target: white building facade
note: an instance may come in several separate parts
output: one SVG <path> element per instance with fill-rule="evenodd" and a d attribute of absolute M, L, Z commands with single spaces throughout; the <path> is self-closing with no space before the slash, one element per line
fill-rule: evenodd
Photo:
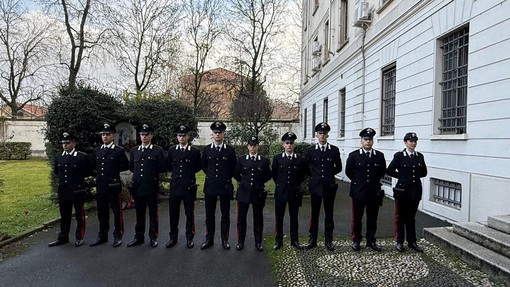
<path fill-rule="evenodd" d="M 404 149 L 403 137 L 406 132 L 416 132 L 419 138 L 417 150 L 424 153 L 429 175 L 423 179 L 424 193 L 419 209 L 434 216 L 456 222 L 483 221 L 490 215 L 510 214 L 510 0 L 370 0 L 366 1 L 352 0 L 303 0 L 303 27 L 301 98 L 301 136 L 304 141 L 314 142 L 314 126 L 325 120 L 332 128 L 329 141 L 340 148 L 344 165 L 349 152 L 360 147 L 359 131 L 367 126 L 377 130 L 374 147 L 384 153 L 389 164 L 395 152 Z M 395 185 L 395 179 L 386 178 L 384 182 L 386 193 L 391 196 L 391 184 Z M 348 180 L 342 172 L 339 179 Z"/>

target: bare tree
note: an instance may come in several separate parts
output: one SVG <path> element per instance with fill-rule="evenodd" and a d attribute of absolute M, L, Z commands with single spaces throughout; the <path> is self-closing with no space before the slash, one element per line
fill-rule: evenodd
<path fill-rule="evenodd" d="M 186 76 L 182 86 L 182 90 L 185 98 L 191 98 L 194 113 L 198 116 L 211 116 L 211 110 L 210 106 L 214 104 L 213 94 L 204 83 L 212 81 L 204 81 L 206 63 L 214 46 L 220 35 L 224 32 L 221 17 L 224 6 L 222 0 L 187 0 L 185 4 L 186 18 L 185 22 L 186 36 L 186 41 L 191 47 L 190 56 L 191 62 L 187 70 L 190 72 L 191 78 Z"/>
<path fill-rule="evenodd" d="M 63 52 L 60 56 L 60 61 L 68 70 L 68 85 L 70 89 L 76 88 L 79 72 L 82 67 L 84 60 L 90 58 L 96 48 L 100 47 L 104 40 L 107 29 L 105 28 L 101 12 L 109 6 L 99 0 L 38 0 L 49 12 L 53 12 L 63 22 L 69 43 L 62 39 L 61 47 L 66 48 L 68 45 L 69 53 L 67 57 Z"/>
<path fill-rule="evenodd" d="M 232 25 L 229 35 L 235 51 L 239 53 L 234 59 L 242 75 L 245 70 L 247 82 L 242 88 L 233 106 L 243 106 L 245 109 L 232 109 L 232 118 L 241 123 L 243 129 L 250 129 L 254 134 L 259 135 L 269 126 L 269 122 L 273 110 L 269 102 L 268 96 L 263 89 L 267 73 L 271 68 L 271 60 L 278 48 L 277 36 L 283 32 L 283 19 L 287 1 L 281 0 L 231 0 L 231 22 L 238 25 Z"/>
<path fill-rule="evenodd" d="M 133 81 L 136 96 L 140 97 L 151 85 L 164 78 L 165 70 L 172 69 L 173 62 L 177 51 L 178 25 L 181 15 L 181 11 L 175 0 L 129 0 L 113 2 L 107 18 L 112 31 L 113 38 L 111 44 L 111 52 L 122 67 L 121 71 L 127 74 Z"/>
<path fill-rule="evenodd" d="M 43 81 L 47 68 L 54 64 L 50 62 L 49 49 L 49 43 L 51 39 L 53 23 L 46 21 L 40 14 L 34 13 L 29 14 L 26 9 L 25 3 L 21 0 L 4 0 L 0 2 L 0 45 L 2 45 L 2 50 L 0 53 L 0 99 L 11 109 L 11 118 L 16 119 L 18 111 L 22 110 L 27 104 L 40 100 L 43 96 L 45 92 Z"/>

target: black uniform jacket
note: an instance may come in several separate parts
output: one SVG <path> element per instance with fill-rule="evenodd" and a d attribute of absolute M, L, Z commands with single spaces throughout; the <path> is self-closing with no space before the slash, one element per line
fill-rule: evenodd
<path fill-rule="evenodd" d="M 103 149 L 97 147 L 93 152 L 93 163 L 96 173 L 96 177 L 97 193 L 121 192 L 121 185 L 120 172 L 123 171 L 128 170 L 129 166 L 129 162 L 124 148 L 112 144 L 111 146 Z"/>
<path fill-rule="evenodd" d="M 215 148 L 214 143 L 204 147 L 202 155 L 202 169 L 206 175 L 204 186 L 204 193 L 208 195 L 225 197 L 223 196 L 233 196 L 233 190 L 232 179 L 237 162 L 236 155 L 234 148 L 227 144 L 223 143 L 219 153 Z"/>
<path fill-rule="evenodd" d="M 167 170 L 167 166 L 163 150 L 162 148 L 151 143 L 142 153 L 142 147 L 141 145 L 134 148 L 130 151 L 130 171 L 133 172 L 132 179 L 133 183 L 132 190 L 133 195 L 140 196 L 157 193 L 159 189 L 159 174 Z"/>
<path fill-rule="evenodd" d="M 309 168 L 309 172 L 311 177 L 309 182 L 310 192 L 323 197 L 323 188 L 326 186 L 331 186 L 335 193 L 337 187 L 335 177 L 336 174 L 342 171 L 342 164 L 338 147 L 337 147 L 326 142 L 326 147 L 324 152 L 321 151 L 319 143 L 309 147 L 305 156 L 305 160 Z"/>
<path fill-rule="evenodd" d="M 300 188 L 306 173 L 306 167 L 303 159 L 295 153 L 291 155 L 291 160 L 289 160 L 285 152 L 284 153 L 275 155 L 272 164 L 272 177 L 276 185 L 275 192 L 275 200 L 278 202 L 286 202 L 291 201 L 302 195 Z"/>
<path fill-rule="evenodd" d="M 244 203 L 258 203 L 258 199 L 265 200 L 265 192 L 264 187 L 265 183 L 271 179 L 271 171 L 268 159 L 259 155 L 255 156 L 255 160 L 251 159 L 250 155 L 246 155 L 238 158 L 234 174 L 234 178 L 238 181 L 239 184 L 236 196 L 237 200 Z"/>
<path fill-rule="evenodd" d="M 178 145 L 170 147 L 168 152 L 167 161 L 171 172 L 170 193 L 173 194 L 184 196 L 188 194 L 196 195 L 197 186 L 196 181 L 196 176 L 195 174 L 201 170 L 201 161 L 200 152 L 197 148 L 187 145 L 183 152 Z"/>
<path fill-rule="evenodd" d="M 385 175 L 386 169 L 386 161 L 383 153 L 374 149 L 371 150 L 371 155 L 367 156 L 362 148 L 361 148 L 350 153 L 347 160 L 345 172 L 347 176 L 351 181 L 350 190 L 350 196 L 356 200 L 369 201 L 377 200 L 382 185 L 381 182 L 381 178 Z"/>
<path fill-rule="evenodd" d="M 92 174 L 92 167 L 88 156 L 85 152 L 72 151 L 70 155 L 66 155 L 65 151 L 55 156 L 53 169 L 58 179 L 58 196 L 60 200 L 71 201 L 78 198 L 76 193 L 74 192 L 85 188 L 84 183 L 84 178 Z"/>
<path fill-rule="evenodd" d="M 415 151 L 414 159 L 410 157 L 405 149 L 402 151 L 395 153 L 392 162 L 388 165 L 387 174 L 398 179 L 396 186 L 396 188 L 405 189 L 402 197 L 398 200 L 415 201 L 420 201 L 422 196 L 422 184 L 420 178 L 427 176 L 427 169 L 423 154 Z"/>

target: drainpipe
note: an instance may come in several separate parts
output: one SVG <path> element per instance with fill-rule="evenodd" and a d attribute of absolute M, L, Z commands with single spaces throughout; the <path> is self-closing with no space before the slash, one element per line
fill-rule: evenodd
<path fill-rule="evenodd" d="M 362 63 L 362 67 L 361 88 L 361 94 L 362 106 L 361 115 L 362 117 L 361 121 L 362 125 L 361 129 L 365 127 L 365 96 L 366 66 L 365 48 L 364 45 L 365 45 L 366 29 L 365 24 L 363 28 L 362 42 L 361 47 Z"/>

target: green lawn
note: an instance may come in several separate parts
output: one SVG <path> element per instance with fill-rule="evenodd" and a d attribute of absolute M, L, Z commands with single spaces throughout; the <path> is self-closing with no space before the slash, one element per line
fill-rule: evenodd
<path fill-rule="evenodd" d="M 0 177 L 5 181 L 0 193 L 0 233 L 6 233 L 11 236 L 15 236 L 38 226 L 42 223 L 59 217 L 58 206 L 50 201 L 50 194 L 49 175 L 50 167 L 46 159 L 31 159 L 27 160 L 0 160 Z"/>

